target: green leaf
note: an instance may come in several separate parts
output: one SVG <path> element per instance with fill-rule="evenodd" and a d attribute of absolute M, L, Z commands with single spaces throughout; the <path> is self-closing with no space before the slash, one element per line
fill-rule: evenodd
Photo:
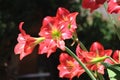
<path fill-rule="evenodd" d="M 111 65 L 111 64 L 106 63 L 102 63 L 106 68 L 113 69 L 120 72 L 120 64 Z"/>
<path fill-rule="evenodd" d="M 120 78 L 120 64 L 111 65 L 111 64 L 106 63 L 102 63 L 107 69 L 110 80 L 119 80 Z"/>
<path fill-rule="evenodd" d="M 107 69 L 110 80 L 118 80 L 114 78 L 117 74 L 113 71 L 109 69 Z"/>

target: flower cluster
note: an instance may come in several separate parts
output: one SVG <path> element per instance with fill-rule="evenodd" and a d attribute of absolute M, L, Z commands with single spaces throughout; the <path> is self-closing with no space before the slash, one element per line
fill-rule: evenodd
<path fill-rule="evenodd" d="M 47 58 L 48 57 L 52 54 L 51 53 L 55 52 L 57 48 L 59 48 L 64 51 L 65 49 L 65 44 L 64 40 L 69 39 L 73 38 L 72 37 L 73 32 L 74 34 L 76 27 L 77 29 L 76 22 L 76 17 L 78 13 L 78 12 L 71 13 L 67 10 L 64 8 L 60 7 L 57 12 L 56 16 L 54 17 L 48 16 L 44 18 L 42 26 L 40 30 L 39 35 L 40 37 L 39 38 L 31 37 L 30 35 L 26 34 L 26 33 L 22 28 L 22 26 L 24 22 L 21 22 L 19 26 L 19 29 L 21 33 L 19 35 L 17 41 L 18 39 L 18 44 L 16 45 L 14 50 L 15 54 L 20 54 L 20 60 L 23 59 L 23 58 L 31 53 L 32 53 L 33 50 L 36 45 L 39 44 L 39 46 L 38 53 L 41 54 L 47 54 Z"/>
<path fill-rule="evenodd" d="M 110 64 L 115 64 L 114 62 L 107 58 L 110 56 L 111 56 L 112 52 L 112 50 L 110 49 L 104 50 L 104 48 L 102 44 L 98 42 L 95 42 L 91 45 L 90 50 L 91 51 L 86 51 L 80 48 L 80 46 L 79 44 L 76 48 L 76 54 L 79 59 L 87 66 L 89 70 L 94 71 L 96 71 L 101 74 L 104 74 L 104 69 L 105 69 L 104 65 L 100 64 L 103 62 L 106 62 Z M 60 65 L 59 63 L 58 68 L 60 71 L 60 77 L 64 77 L 72 79 L 73 77 L 78 76 L 78 77 L 83 73 L 86 71 L 79 65 L 78 64 L 74 59 L 74 58 L 68 55 L 66 54 L 68 53 L 61 53 L 59 61 L 60 61 Z M 113 58 L 116 60 L 114 61 L 120 62 L 118 61 L 119 59 L 118 55 L 120 51 L 118 50 L 116 50 L 113 56 Z"/>
<path fill-rule="evenodd" d="M 77 24 L 76 23 L 76 17 L 78 14 L 78 12 L 76 12 L 70 13 L 67 9 L 60 7 L 57 11 L 56 16 L 48 16 L 43 19 L 43 22 L 39 34 L 38 32 L 39 37 L 32 37 L 23 30 L 22 27 L 24 22 L 21 22 L 19 26 L 20 33 L 17 38 L 18 42 L 14 49 L 15 54 L 20 54 L 20 60 L 21 60 L 26 56 L 32 53 L 32 52 L 36 45 L 39 45 L 38 52 L 38 54 L 46 54 L 48 59 L 51 54 L 55 52 L 57 48 L 61 49 L 63 51 L 60 55 L 59 59 L 60 63 L 57 68 L 59 71 L 59 76 L 62 78 L 68 78 L 71 80 L 72 80 L 72 78 L 76 76 L 78 77 L 85 72 L 86 72 L 86 69 L 88 69 L 93 72 L 92 73 L 96 72 L 103 75 L 104 74 L 104 70 L 106 67 L 101 63 L 105 62 L 111 64 L 111 65 L 118 64 L 120 63 L 120 50 L 116 50 L 113 52 L 112 49 L 104 49 L 104 46 L 100 43 L 96 41 L 97 42 L 93 42 L 89 50 L 89 51 L 82 48 L 81 44 L 78 42 L 78 38 L 74 35 L 76 35 Z M 110 13 L 119 13 L 120 8 L 119 3 L 120 1 L 118 0 L 83 0 L 82 3 L 82 7 L 85 8 L 89 8 L 91 12 L 98 8 L 107 1 L 108 6 L 107 11 Z M 67 51 L 66 49 L 65 42 L 66 39 L 72 39 L 78 43 L 78 44 L 76 48 L 75 56 L 68 55 L 70 54 L 74 55 L 72 53 Z M 98 78 L 93 74 L 94 76 L 92 77 Z M 73 39 L 73 37 L 76 37 L 76 39 Z M 113 55 L 111 54 L 113 53 Z"/>

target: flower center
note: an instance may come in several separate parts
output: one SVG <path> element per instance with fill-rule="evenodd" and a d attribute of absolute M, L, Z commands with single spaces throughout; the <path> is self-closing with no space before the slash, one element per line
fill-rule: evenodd
<path fill-rule="evenodd" d="M 67 61 L 67 68 L 69 71 L 72 70 L 73 66 L 74 68 L 74 63 L 71 61 Z"/>
<path fill-rule="evenodd" d="M 68 24 L 68 29 L 72 28 L 71 27 L 71 24 Z"/>
<path fill-rule="evenodd" d="M 56 40 L 60 39 L 61 33 L 58 29 L 54 28 L 51 33 L 52 34 L 52 38 Z"/>

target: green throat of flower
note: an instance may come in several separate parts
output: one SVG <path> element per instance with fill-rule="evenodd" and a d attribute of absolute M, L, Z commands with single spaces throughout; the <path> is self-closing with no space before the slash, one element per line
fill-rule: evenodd
<path fill-rule="evenodd" d="M 53 29 L 51 33 L 52 34 L 52 38 L 56 40 L 60 39 L 61 35 L 61 32 L 57 29 Z"/>

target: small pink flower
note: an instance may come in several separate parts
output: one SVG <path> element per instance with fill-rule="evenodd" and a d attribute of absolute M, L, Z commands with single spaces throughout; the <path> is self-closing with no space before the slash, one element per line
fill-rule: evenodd
<path fill-rule="evenodd" d="M 57 68 L 59 68 L 57 69 L 61 72 L 59 72 L 59 76 L 62 78 L 70 78 L 68 79 L 72 80 L 73 77 L 77 76 L 78 77 L 85 72 L 84 70 L 73 57 L 70 56 L 66 53 L 61 53 L 60 58 L 59 59 L 60 63 Z"/>
<path fill-rule="evenodd" d="M 35 46 L 34 43 L 36 40 L 36 39 L 27 34 L 26 33 L 22 28 L 22 26 L 24 22 L 21 22 L 19 26 L 19 29 L 21 33 L 19 34 L 17 39 L 18 41 L 18 42 L 14 49 L 15 54 L 20 54 L 20 60 L 21 60 L 26 56 L 30 54 L 33 50 Z"/>

